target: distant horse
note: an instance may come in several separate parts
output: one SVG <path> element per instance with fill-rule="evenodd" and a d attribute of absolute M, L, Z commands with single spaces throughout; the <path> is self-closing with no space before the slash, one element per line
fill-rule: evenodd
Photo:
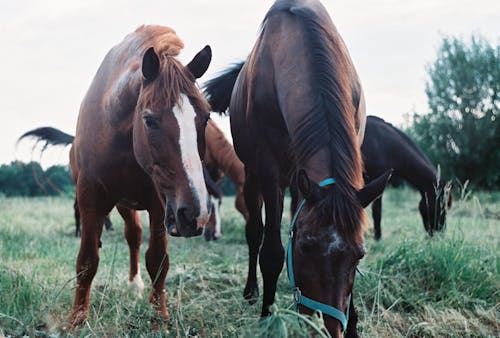
<path fill-rule="evenodd" d="M 232 145 L 227 139 L 224 134 L 214 122 L 210 120 L 207 125 L 205 134 L 206 140 L 206 147 L 204 163 L 212 180 L 216 182 L 221 182 L 224 174 L 235 184 L 236 192 L 235 207 L 243 216 L 246 222 L 248 219 L 248 211 L 245 204 L 243 190 L 245 178 L 244 165 L 237 156 Z M 205 230 L 204 234 L 206 240 L 216 239 L 220 237 L 221 233 L 221 224 L 220 219 L 213 224 L 210 221 Z M 213 200 L 213 205 L 215 213 L 214 217 L 219 214 L 218 205 L 220 200 Z"/>
<path fill-rule="evenodd" d="M 365 117 L 363 93 L 359 80 L 346 48 L 324 7 L 317 0 L 277 0 L 266 16 L 257 41 L 247 61 L 240 70 L 235 66 L 204 87 L 211 103 L 218 102 L 215 94 L 233 87 L 229 110 L 235 150 L 245 166 L 246 175 L 244 193 L 249 216 L 246 228 L 247 242 L 249 246 L 249 274 L 244 293 L 245 298 L 255 301 L 257 294 L 256 264 L 258 255 L 264 283 L 262 316 L 269 315 L 269 306 L 274 302 L 277 280 L 283 266 L 284 252 L 280 235 L 280 225 L 283 207 L 283 190 L 290 184 L 297 185 L 305 202 L 300 212 L 296 214 L 295 231 L 291 233 L 292 245 L 288 253 L 289 276 L 295 283 L 295 296 L 300 312 L 311 314 L 316 307 L 304 302 L 306 298 L 329 309 L 324 316 L 325 325 L 332 336 L 340 337 L 343 330 L 347 336 L 357 337 L 356 316 L 351 295 L 357 264 L 364 254 L 363 243 L 363 227 L 366 218 L 363 207 L 382 193 L 389 173 L 363 188 L 362 165 L 360 147 L 364 131 Z M 261 216 L 261 197 L 265 205 L 265 228 Z M 332 308 L 337 315 L 330 315 Z M 235 73 L 239 73 L 234 84 Z"/>
<path fill-rule="evenodd" d="M 70 321 L 71 326 L 80 325 L 88 315 L 91 282 L 97 270 L 99 260 L 98 249 L 104 218 L 115 205 L 125 221 L 125 233 L 130 249 L 130 260 L 137 262 L 142 235 L 137 210 L 147 209 L 150 220 L 150 234 L 149 247 L 146 253 L 146 266 L 153 284 L 149 299 L 154 306 L 156 316 L 164 319 L 168 318 L 165 291 L 165 280 L 169 265 L 165 223 L 169 233 L 188 237 L 201 234 L 204 225 L 208 221 L 210 204 L 203 176 L 201 160 L 205 147 L 204 131 L 209 115 L 209 106 L 194 82 L 207 70 L 211 57 L 211 49 L 207 46 L 185 67 L 175 58 L 183 47 L 183 43 L 171 28 L 156 26 L 141 26 L 109 51 L 100 67 L 82 103 L 78 119 L 75 138 L 70 153 L 70 161 L 82 224 L 82 238 L 76 266 L 77 283 Z"/>
<path fill-rule="evenodd" d="M 419 204 L 419 209 L 425 229 L 431 236 L 437 231 L 442 230 L 445 224 L 446 212 L 446 206 L 451 207 L 452 203 L 452 197 L 443 180 L 439 178 L 436 170 L 419 148 L 402 132 L 380 118 L 368 115 L 364 142 L 361 148 L 365 167 L 364 177 L 368 183 L 390 168 L 394 169 L 394 178 L 401 178 L 407 181 L 420 192 L 422 197 Z M 382 198 L 378 198 L 372 204 L 372 210 L 374 222 L 375 236 L 376 241 L 381 238 L 381 214 Z"/>

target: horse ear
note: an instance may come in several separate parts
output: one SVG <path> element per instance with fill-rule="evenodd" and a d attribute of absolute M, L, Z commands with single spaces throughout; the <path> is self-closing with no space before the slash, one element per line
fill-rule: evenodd
<path fill-rule="evenodd" d="M 149 81 L 151 81 L 155 79 L 159 72 L 160 66 L 160 61 L 156 53 L 155 52 L 153 47 L 150 47 L 146 52 L 144 55 L 142 65 L 142 73 L 145 79 Z"/>
<path fill-rule="evenodd" d="M 381 196 L 384 190 L 387 183 L 392 175 L 393 169 L 390 169 L 380 176 L 368 184 L 362 189 L 357 192 L 357 198 L 364 209 L 367 206 L 374 200 Z"/>
<path fill-rule="evenodd" d="M 191 73 L 195 78 L 200 78 L 206 71 L 211 61 L 212 56 L 212 52 L 210 46 L 206 45 L 201 51 L 197 53 L 193 59 L 186 67 Z"/>

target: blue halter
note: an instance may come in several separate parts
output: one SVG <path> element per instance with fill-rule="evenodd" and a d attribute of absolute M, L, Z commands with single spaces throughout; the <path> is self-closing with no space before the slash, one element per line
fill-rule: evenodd
<path fill-rule="evenodd" d="M 347 299 L 347 309 L 346 313 L 332 306 L 321 303 L 311 299 L 303 295 L 300 290 L 295 284 L 294 272 L 293 271 L 292 254 L 293 238 L 296 222 L 301 211 L 305 204 L 305 200 L 302 200 L 297 209 L 292 219 L 290 233 L 287 248 L 287 268 L 290 285 L 294 294 L 293 298 L 296 309 L 297 309 L 299 303 L 300 304 L 314 311 L 319 311 L 336 319 L 342 324 L 343 332 L 345 332 L 347 328 L 351 295 L 350 293 Z M 327 178 L 319 183 L 319 186 L 322 187 L 334 184 L 336 182 L 334 178 Z"/>

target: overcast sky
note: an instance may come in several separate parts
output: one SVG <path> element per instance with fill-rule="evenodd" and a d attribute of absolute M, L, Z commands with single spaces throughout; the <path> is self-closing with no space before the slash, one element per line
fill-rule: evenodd
<path fill-rule="evenodd" d="M 253 46 L 263 17 L 273 1 L 269 0 L 166 0 L 160 1 L 102 0 L 69 1 L 65 0 L 3 0 L 0 4 L 0 62 L 3 77 L 0 83 L 1 121 L 0 126 L 0 163 L 8 163 L 15 159 L 30 161 L 30 147 L 24 143 L 15 150 L 15 141 L 24 131 L 41 126 L 53 126 L 74 134 L 79 106 L 98 67 L 107 51 L 141 24 L 159 24 L 173 27 L 186 45 L 180 57 L 183 62 L 189 61 L 195 53 L 207 44 L 211 45 L 213 52 L 212 64 L 200 83 L 208 79 L 230 63 L 244 58 Z M 323 2 L 347 45 L 364 87 L 368 113 L 378 115 L 395 124 L 401 124 L 405 113 L 412 111 L 425 112 L 427 108 L 424 90 L 426 78 L 425 66 L 434 59 L 439 42 L 444 35 L 468 37 L 473 33 L 480 33 L 492 43 L 500 44 L 500 0 L 339 0 Z M 68 162 L 67 150 L 51 150 L 44 158 L 44 165 Z M 227 128 L 227 121 L 221 121 Z"/>

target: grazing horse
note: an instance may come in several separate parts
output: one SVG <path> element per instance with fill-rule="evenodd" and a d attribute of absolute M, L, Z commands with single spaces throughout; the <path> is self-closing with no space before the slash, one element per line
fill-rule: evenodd
<path fill-rule="evenodd" d="M 205 148 L 204 131 L 209 115 L 209 105 L 199 91 L 195 82 L 207 69 L 211 58 L 211 50 L 208 46 L 198 53 L 187 66 L 183 66 L 176 58 L 184 45 L 171 28 L 159 26 L 141 26 L 108 52 L 97 72 L 80 108 L 75 137 L 70 153 L 70 161 L 82 224 L 81 243 L 76 265 L 77 283 L 72 310 L 69 318 L 71 326 L 79 325 L 87 318 L 91 283 L 97 270 L 99 260 L 98 249 L 104 218 L 115 205 L 125 221 L 125 233 L 130 249 L 130 259 L 138 262 L 139 248 L 142 231 L 136 209 L 145 209 L 149 212 L 150 226 L 149 248 L 146 253 L 146 266 L 153 285 L 149 298 L 155 309 L 155 315 L 161 319 L 168 318 L 165 291 L 165 280 L 169 265 L 166 222 L 170 233 L 187 237 L 201 234 L 204 224 L 208 221 L 210 204 L 204 180 L 201 159 Z"/>
<path fill-rule="evenodd" d="M 257 41 L 248 59 L 239 71 L 235 66 L 204 87 L 210 102 L 217 102 L 216 93 L 222 92 L 210 85 L 216 83 L 225 88 L 233 87 L 229 110 L 235 150 L 245 167 L 244 195 L 249 214 L 246 230 L 247 242 L 249 246 L 249 271 L 244 297 L 254 301 L 257 294 L 256 262 L 258 257 L 264 285 L 262 316 L 269 315 L 269 306 L 274 302 L 277 280 L 283 266 L 284 252 L 280 235 L 280 226 L 283 208 L 283 191 L 289 184 L 297 185 L 305 203 L 297 215 L 288 258 L 296 286 L 295 291 L 299 311 L 310 314 L 315 310 L 302 300 L 307 297 L 342 314 L 343 320 L 325 313 L 324 317 L 325 325 L 332 336 L 340 337 L 343 330 L 348 336 L 357 337 L 356 316 L 351 295 L 357 264 L 364 254 L 363 243 L 363 230 L 366 217 L 362 208 L 382 193 L 389 173 L 363 188 L 362 165 L 360 147 L 364 131 L 365 117 L 363 93 L 359 80 L 346 48 L 324 7 L 317 0 L 277 0 L 266 15 Z M 265 227 L 261 215 L 261 197 L 265 205 Z M 235 73 L 239 73 L 234 84 Z M 350 313 L 349 320 L 344 320 Z"/>
<path fill-rule="evenodd" d="M 206 140 L 206 147 L 204 161 L 206 167 L 212 180 L 216 182 L 221 182 L 224 174 L 235 184 L 236 192 L 235 207 L 243 216 L 246 222 L 248 219 L 248 212 L 244 200 L 243 189 L 245 178 L 244 165 L 237 156 L 232 145 L 227 139 L 221 129 L 210 119 L 207 125 L 205 134 Z M 221 233 L 221 224 L 220 219 L 213 225 L 210 221 L 205 230 L 204 236 L 206 240 L 216 239 L 220 237 Z M 216 199 L 212 201 L 215 213 L 214 217 L 218 216 L 218 205 L 220 201 Z"/>
<path fill-rule="evenodd" d="M 446 205 L 451 208 L 452 202 L 452 196 L 449 192 L 449 187 L 439 178 L 436 170 L 419 148 L 404 133 L 378 117 L 368 115 L 366 125 L 365 138 L 361 148 L 365 167 L 365 181 L 370 182 L 389 168 L 394 168 L 394 178 L 401 178 L 407 181 L 420 192 L 422 197 L 419 203 L 419 209 L 423 222 L 425 230 L 432 236 L 435 232 L 443 229 L 445 225 L 446 211 Z M 372 210 L 376 240 L 381 239 L 381 216 L 382 198 L 378 198 L 372 204 Z"/>

